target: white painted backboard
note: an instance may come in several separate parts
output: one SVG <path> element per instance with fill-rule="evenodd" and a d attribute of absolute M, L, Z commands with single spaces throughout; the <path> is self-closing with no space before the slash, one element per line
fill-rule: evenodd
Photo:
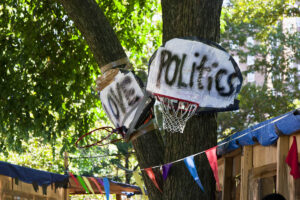
<path fill-rule="evenodd" d="M 137 107 L 142 98 L 143 98 L 144 94 L 133 73 L 132 72 L 124 73 L 120 71 L 115 77 L 113 82 L 102 90 L 100 93 L 100 99 L 103 107 L 107 115 L 116 128 L 124 126 L 128 129 L 130 124 L 133 119 L 137 109 Z"/>
<path fill-rule="evenodd" d="M 234 103 L 235 98 L 240 89 L 242 82 L 242 76 L 236 64 L 231 56 L 226 52 L 217 48 L 198 41 L 189 40 L 176 38 L 168 41 L 164 46 L 159 48 L 153 58 L 150 64 L 147 86 L 147 91 L 159 94 L 197 103 L 203 108 L 225 108 Z"/>

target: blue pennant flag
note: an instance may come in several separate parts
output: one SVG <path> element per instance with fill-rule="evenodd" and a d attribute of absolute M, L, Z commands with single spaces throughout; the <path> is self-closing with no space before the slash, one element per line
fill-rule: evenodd
<path fill-rule="evenodd" d="M 107 200 L 109 200 L 110 190 L 110 184 L 108 178 L 104 177 L 106 178 L 103 178 L 103 182 L 106 195 Z"/>
<path fill-rule="evenodd" d="M 203 192 L 204 192 L 204 189 L 202 185 L 198 175 L 197 172 L 196 167 L 194 161 L 194 156 L 188 156 L 190 157 L 186 157 L 184 160 L 184 162 L 187 167 L 189 171 L 192 176 Z"/>

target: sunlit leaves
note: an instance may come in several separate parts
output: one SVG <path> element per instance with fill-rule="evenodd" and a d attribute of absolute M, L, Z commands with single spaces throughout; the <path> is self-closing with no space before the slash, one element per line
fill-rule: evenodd
<path fill-rule="evenodd" d="M 106 16 L 110 21 L 122 45 L 126 50 L 126 52 L 130 59 L 136 69 L 146 69 L 147 62 L 149 58 L 154 52 L 161 44 L 162 25 L 161 22 L 161 11 L 160 4 L 155 0 L 147 0 L 143 1 L 135 0 L 127 0 L 123 1 L 116 0 L 112 1 L 98 1 L 99 5 L 104 11 Z"/>
<path fill-rule="evenodd" d="M 90 52 L 86 47 L 86 43 L 78 31 L 64 13 L 60 5 L 52 1 L 7 1 L 1 2 L 0 41 L 0 61 L 1 65 L 0 72 L 0 106 L 1 112 L 0 117 L 1 123 L 0 128 L 1 140 L 0 144 L 9 148 L 18 150 L 18 145 L 7 145 L 20 140 L 28 140 L 30 136 L 41 137 L 50 142 L 59 137 L 72 137 L 86 131 L 94 124 L 95 120 L 100 119 L 98 112 L 92 112 L 95 107 L 99 106 L 96 93 L 90 87 L 95 83 L 93 78 L 98 71 L 97 66 Z"/>
<path fill-rule="evenodd" d="M 293 65 L 300 59 L 299 54 L 299 40 L 300 36 L 299 32 L 287 30 L 285 20 L 292 16 L 299 16 L 299 8 L 295 8 L 296 4 L 292 1 L 255 1 L 231 0 L 231 6 L 224 10 L 223 18 L 226 23 L 226 27 L 222 37 L 222 46 L 231 51 L 231 53 L 239 57 L 239 62 L 246 67 L 243 74 L 246 81 L 248 73 L 256 72 L 256 76 L 261 76 L 262 82 L 260 86 L 255 85 L 256 82 L 244 85 L 239 96 L 240 102 L 240 111 L 223 113 L 219 115 L 219 131 L 224 135 L 245 129 L 254 124 L 287 112 L 296 108 L 295 100 L 300 99 L 299 84 L 299 78 L 297 78 L 297 70 Z M 254 64 L 250 64 L 246 66 L 248 56 L 253 56 L 255 59 Z"/>
<path fill-rule="evenodd" d="M 0 151 L 7 155 L 15 155 L 11 150 L 23 153 L 26 158 L 15 163 L 28 164 L 30 159 L 35 159 L 35 164 L 27 165 L 34 167 L 44 164 L 45 156 L 49 161 L 52 155 L 58 155 L 57 159 L 52 161 L 54 171 L 62 171 L 61 163 L 62 157 L 62 152 L 67 151 L 78 157 L 85 156 L 85 152 L 78 151 L 74 144 L 78 137 L 94 128 L 109 124 L 107 117 L 101 107 L 98 95 L 93 88 L 96 78 L 99 74 L 99 69 L 93 58 L 88 46 L 79 31 L 68 17 L 59 3 L 55 1 L 22 0 L 18 1 L 9 0 L 0 2 L 0 110 L 0 138 Z M 159 5 L 155 0 L 140 1 L 134 0 L 121 1 L 115 0 L 97 1 L 104 11 L 136 69 L 145 69 L 148 58 L 161 43 L 161 22 L 159 18 L 161 13 Z M 105 175 L 115 172 L 115 167 L 111 167 L 108 158 L 94 160 L 88 159 L 77 160 L 73 159 L 70 165 L 72 170 L 79 173 L 94 173 Z M 129 150 L 130 146 L 120 143 L 116 146 L 112 145 L 96 149 L 90 149 L 89 153 L 99 155 L 120 152 L 126 154 Z M 93 142 L 105 137 L 107 133 L 99 133 L 87 138 L 84 142 Z M 110 158 L 119 160 L 118 164 L 123 164 L 123 156 Z M 39 152 L 39 144 L 43 148 L 48 148 L 49 152 Z M 32 143 L 34 139 L 38 140 L 38 144 Z M 15 162 L 14 158 L 8 160 Z M 53 171 L 48 167 L 44 169 Z M 117 138 L 114 134 L 112 138 Z"/>
<path fill-rule="evenodd" d="M 277 22 L 285 17 L 297 16 L 297 13 L 299 16 L 299 8 L 295 8 L 295 0 L 254 0 L 250 1 L 246 0 L 231 0 L 232 6 L 231 12 L 232 14 L 232 21 L 237 24 L 238 23 L 244 23 L 256 25 L 263 27 L 263 29 L 257 30 L 257 37 L 261 38 L 265 35 L 269 33 L 272 28 L 272 26 L 276 26 Z"/>

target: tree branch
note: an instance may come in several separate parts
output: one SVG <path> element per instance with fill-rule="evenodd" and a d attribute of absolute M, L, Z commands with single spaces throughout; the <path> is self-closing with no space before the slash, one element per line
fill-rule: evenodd
<path fill-rule="evenodd" d="M 112 27 L 99 6 L 94 0 L 60 0 L 63 6 L 69 17 L 73 20 L 76 27 L 78 28 L 85 38 L 96 60 L 100 67 L 101 67 L 113 61 L 117 60 L 121 58 L 126 57 L 126 55 Z"/>

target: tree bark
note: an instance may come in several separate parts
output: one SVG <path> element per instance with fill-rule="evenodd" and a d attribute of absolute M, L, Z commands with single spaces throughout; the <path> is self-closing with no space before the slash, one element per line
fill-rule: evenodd
<path fill-rule="evenodd" d="M 69 17 L 73 20 L 75 25 L 80 31 L 85 38 L 92 52 L 97 63 L 101 67 L 113 61 L 115 61 L 126 56 L 125 52 L 122 47 L 112 27 L 109 22 L 100 8 L 94 0 L 60 0 L 63 6 Z"/>
<path fill-rule="evenodd" d="M 141 169 L 163 164 L 164 152 L 163 144 L 162 143 L 160 139 L 159 141 L 160 136 L 157 135 L 156 131 L 152 131 L 140 137 L 133 141 L 132 142 L 133 145 L 136 151 L 136 155 Z M 149 178 L 147 174 L 143 171 L 143 177 L 148 194 L 150 200 L 158 200 L 163 199 L 162 193 L 157 189 Z M 155 174 L 156 179 L 161 189 L 163 190 L 163 182 L 162 177 L 160 171 L 160 169 L 152 169 Z"/>
<path fill-rule="evenodd" d="M 163 26 L 163 42 L 178 37 L 182 37 L 195 36 L 217 42 L 219 41 L 220 31 L 220 17 L 222 0 L 162 0 Z M 166 133 L 165 156 L 165 163 L 169 162 L 200 152 L 216 145 L 217 139 L 217 129 L 216 114 L 211 113 L 209 114 L 201 114 L 190 119 L 187 123 L 183 134 L 173 133 Z M 188 171 L 184 163 L 180 162 L 172 167 L 168 178 L 164 185 L 164 200 L 187 199 L 191 200 L 195 199 L 210 200 L 215 199 L 215 181 L 207 159 L 204 153 L 195 157 L 195 162 L 199 177 L 206 192 L 202 192 Z"/>

